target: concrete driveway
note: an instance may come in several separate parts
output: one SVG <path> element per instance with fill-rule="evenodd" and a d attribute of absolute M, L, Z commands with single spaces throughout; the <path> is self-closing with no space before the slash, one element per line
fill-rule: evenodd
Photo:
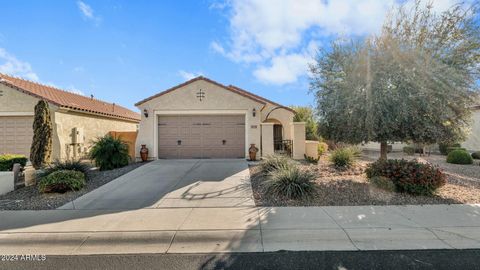
<path fill-rule="evenodd" d="M 217 207 L 246 207 L 255 206 L 250 181 L 250 176 L 246 160 L 232 159 L 206 159 L 204 160 L 156 160 L 128 173 L 109 183 L 59 208 L 62 209 L 99 209 L 114 210 L 148 208 Z"/>

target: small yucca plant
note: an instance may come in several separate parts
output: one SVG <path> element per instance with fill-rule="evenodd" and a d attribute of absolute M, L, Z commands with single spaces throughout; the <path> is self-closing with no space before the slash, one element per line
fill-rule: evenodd
<path fill-rule="evenodd" d="M 290 167 L 294 165 L 294 161 L 290 158 L 286 156 L 282 155 L 269 155 L 262 160 L 259 165 L 262 172 L 262 173 L 266 175 L 273 172 L 274 171 L 283 168 Z"/>
<path fill-rule="evenodd" d="M 309 196 L 314 189 L 314 184 L 315 176 L 312 172 L 300 169 L 296 166 L 290 166 L 288 167 L 284 167 L 277 170 L 271 172 L 268 179 L 265 183 L 268 192 L 291 199 L 305 198 L 305 197 Z"/>
<path fill-rule="evenodd" d="M 128 165 L 129 162 L 128 145 L 119 138 L 115 138 L 109 135 L 105 136 L 97 139 L 92 147 L 90 151 L 90 158 L 95 161 L 96 166 L 98 166 L 100 170 L 109 170 L 122 167 Z"/>

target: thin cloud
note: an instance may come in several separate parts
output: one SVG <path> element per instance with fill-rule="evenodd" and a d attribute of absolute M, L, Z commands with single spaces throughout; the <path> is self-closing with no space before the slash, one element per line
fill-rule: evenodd
<path fill-rule="evenodd" d="M 81 13 L 86 20 L 88 20 L 93 21 L 97 26 L 100 22 L 101 20 L 101 18 L 95 15 L 94 12 L 93 8 L 84 2 L 82 1 L 77 1 L 77 5 Z"/>
<path fill-rule="evenodd" d="M 203 73 L 201 72 L 189 72 L 182 70 L 181 70 L 177 73 L 185 80 L 190 80 L 199 76 L 203 76 Z"/>
<path fill-rule="evenodd" d="M 4 48 L 0 48 L 0 73 L 2 73 L 23 78 L 34 81 L 39 81 L 38 75 L 33 71 L 30 63 L 17 59 L 16 57 L 8 52 Z"/>

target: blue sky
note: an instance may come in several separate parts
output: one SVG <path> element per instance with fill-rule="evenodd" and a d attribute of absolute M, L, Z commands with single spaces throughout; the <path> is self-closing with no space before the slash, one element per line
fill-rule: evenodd
<path fill-rule="evenodd" d="M 326 46 L 334 38 L 340 37 L 362 36 L 378 31 L 386 12 L 398 2 L 394 0 L 339 0 L 333 1 L 311 0 L 270 0 L 218 1 L 214 0 L 182 1 L 167 0 L 163 1 L 94 1 L 90 0 L 76 1 L 2 1 L 0 21 L 0 72 L 23 77 L 86 95 L 90 95 L 134 109 L 135 102 L 180 83 L 196 75 L 202 75 L 225 84 L 233 84 L 286 105 L 311 105 L 315 102 L 308 90 L 307 66 L 318 47 Z M 450 5 L 453 0 L 439 0 L 434 1 L 440 9 Z"/>

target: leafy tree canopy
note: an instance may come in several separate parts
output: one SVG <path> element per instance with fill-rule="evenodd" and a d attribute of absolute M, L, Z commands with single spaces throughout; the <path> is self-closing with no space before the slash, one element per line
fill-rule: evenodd
<path fill-rule="evenodd" d="M 291 106 L 291 107 L 296 113 L 293 119 L 294 122 L 305 122 L 306 135 L 306 139 L 309 140 L 317 140 L 319 139 L 318 132 L 318 126 L 314 116 L 314 112 L 312 108 L 308 106 Z"/>
<path fill-rule="evenodd" d="M 459 3 L 441 14 L 434 12 L 432 6 L 417 0 L 411 9 L 403 6 L 392 11 L 386 20 L 380 34 L 360 40 L 335 41 L 330 49 L 320 51 L 315 64 L 311 65 L 311 88 L 316 96 L 321 135 L 332 140 L 350 143 L 358 143 L 374 141 L 382 143 L 382 157 L 386 159 L 386 143 L 393 141 L 411 141 L 417 143 L 430 143 L 463 140 L 471 122 L 471 110 L 478 88 L 476 84 L 480 74 L 480 35 L 478 5 L 467 6 Z"/>

